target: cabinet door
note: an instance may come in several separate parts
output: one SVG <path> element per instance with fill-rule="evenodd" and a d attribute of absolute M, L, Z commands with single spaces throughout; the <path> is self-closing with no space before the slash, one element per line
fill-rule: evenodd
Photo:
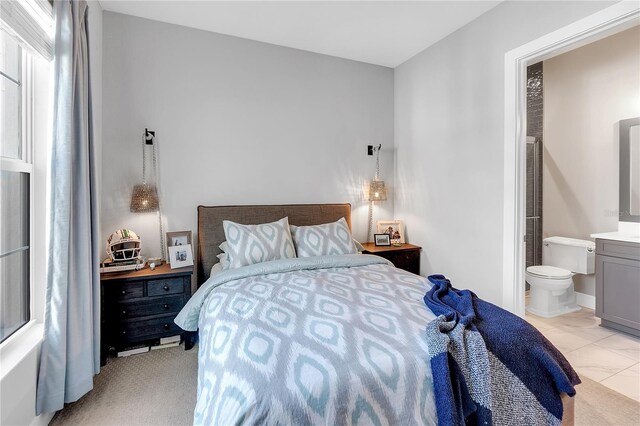
<path fill-rule="evenodd" d="M 640 274 L 640 261 L 607 256 L 596 255 L 596 315 L 603 319 L 636 329 L 640 329 L 640 284 L 639 280 Z"/>
<path fill-rule="evenodd" d="M 411 251 L 406 251 L 395 253 L 392 259 L 391 259 L 395 266 L 399 268 L 415 274 L 419 275 L 420 271 L 420 253 L 416 249 Z"/>

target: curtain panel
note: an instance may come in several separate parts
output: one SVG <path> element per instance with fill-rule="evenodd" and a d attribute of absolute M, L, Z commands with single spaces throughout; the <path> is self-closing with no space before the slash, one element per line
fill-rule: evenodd
<path fill-rule="evenodd" d="M 55 0 L 54 5 L 55 35 L 54 48 L 54 67 L 53 134 L 50 159 L 50 175 L 48 181 L 48 242 L 44 338 L 41 354 L 37 393 L 37 414 L 59 410 L 65 403 L 76 401 L 93 388 L 93 376 L 100 371 L 100 332 L 99 227 L 97 206 L 96 159 L 92 122 L 87 17 L 87 2 L 83 0 Z"/>

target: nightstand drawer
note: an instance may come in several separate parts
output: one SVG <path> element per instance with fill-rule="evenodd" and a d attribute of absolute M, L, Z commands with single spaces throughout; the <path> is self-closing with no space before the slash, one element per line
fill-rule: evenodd
<path fill-rule="evenodd" d="M 134 282 L 110 283 L 104 286 L 105 288 L 105 294 L 108 298 L 118 300 L 123 300 L 143 297 L 144 291 L 144 282 L 140 281 Z"/>
<path fill-rule="evenodd" d="M 137 302 L 126 302 L 118 303 L 115 313 L 118 319 L 125 319 L 162 314 L 175 313 L 179 312 L 183 305 L 183 298 L 182 294 L 177 296 L 170 296 L 162 298 L 147 299 Z"/>
<path fill-rule="evenodd" d="M 148 296 L 158 296 L 162 295 L 169 294 L 183 293 L 183 278 L 170 278 L 172 279 L 167 279 L 151 280 L 147 282 L 147 292 Z"/>
<path fill-rule="evenodd" d="M 126 342 L 160 337 L 164 335 L 179 334 L 184 331 L 174 323 L 175 315 L 157 318 L 137 321 L 120 322 L 114 331 L 114 338 L 122 342 Z"/>

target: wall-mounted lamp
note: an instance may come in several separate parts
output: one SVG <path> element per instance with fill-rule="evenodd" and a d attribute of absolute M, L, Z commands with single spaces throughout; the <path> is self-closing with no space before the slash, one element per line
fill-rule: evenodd
<path fill-rule="evenodd" d="M 161 255 L 159 256 L 163 259 L 165 254 L 162 218 L 157 187 L 157 160 L 158 156 L 157 151 L 157 145 L 155 142 L 155 132 L 145 128 L 143 136 L 143 176 L 142 183 L 134 185 L 130 203 L 130 211 L 134 213 L 139 213 L 158 212 L 160 235 Z M 146 156 L 147 146 L 151 146 L 152 153 L 153 183 L 151 184 L 147 182 L 147 172 L 146 167 L 147 163 Z"/>
<path fill-rule="evenodd" d="M 159 200 L 156 186 L 144 182 L 141 184 L 136 184 L 133 189 L 130 205 L 130 211 L 136 213 L 154 212 L 159 210 Z"/>
<path fill-rule="evenodd" d="M 143 137 L 144 142 L 143 147 L 143 177 L 142 184 L 135 185 L 133 189 L 130 205 L 130 211 L 136 213 L 142 213 L 159 211 L 159 200 L 156 185 L 147 183 L 146 164 L 147 164 L 146 157 L 147 145 L 152 145 L 153 172 L 155 176 L 156 164 L 156 150 L 154 142 L 155 136 L 155 132 L 146 128 Z"/>
<path fill-rule="evenodd" d="M 374 180 L 370 182 L 368 198 L 369 204 L 369 224 L 367 238 L 367 242 L 371 242 L 373 222 L 373 203 L 379 201 L 387 201 L 387 196 L 385 182 L 380 179 L 379 153 L 381 148 L 381 144 L 376 147 L 369 145 L 368 148 L 368 155 L 373 155 L 374 152 L 376 156 L 376 171 Z"/>

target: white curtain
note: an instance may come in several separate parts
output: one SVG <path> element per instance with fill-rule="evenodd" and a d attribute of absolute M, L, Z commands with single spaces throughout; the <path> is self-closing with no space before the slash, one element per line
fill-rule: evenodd
<path fill-rule="evenodd" d="M 47 278 L 45 318 L 45 339 L 42 347 L 37 392 L 37 413 L 50 412 L 63 408 L 64 403 L 75 401 L 93 388 L 93 376 L 100 371 L 100 320 L 99 245 L 96 179 L 96 159 L 94 149 L 89 71 L 87 13 L 86 0 L 55 0 L 54 5 L 55 32 L 54 53 L 54 86 L 53 133 L 48 194 L 49 222 Z"/>

